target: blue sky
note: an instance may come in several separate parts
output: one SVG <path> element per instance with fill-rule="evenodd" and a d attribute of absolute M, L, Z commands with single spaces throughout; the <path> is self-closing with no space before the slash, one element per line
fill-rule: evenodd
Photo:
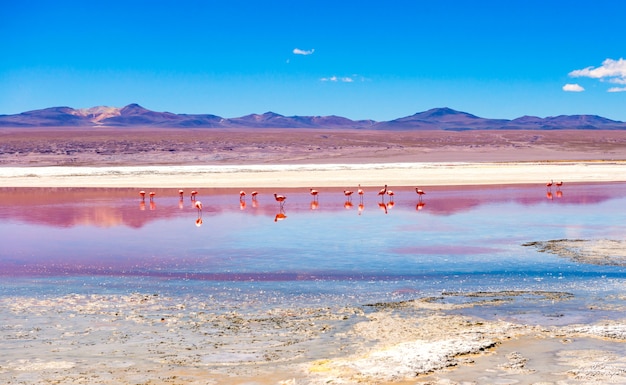
<path fill-rule="evenodd" d="M 4 1 L 0 7 L 0 115 L 55 106 L 82 108 L 103 105 L 120 107 L 134 102 L 153 110 L 180 113 L 208 113 L 228 117 L 271 111 L 285 115 L 339 115 L 354 119 L 390 120 L 436 107 L 448 107 L 490 118 L 513 118 L 525 115 L 595 114 L 626 122 L 626 52 L 626 32 L 623 26 L 626 1 L 577 1 L 515 0 L 487 1 L 296 1 L 236 1 L 187 0 L 179 2 L 154 0 L 138 1 Z"/>

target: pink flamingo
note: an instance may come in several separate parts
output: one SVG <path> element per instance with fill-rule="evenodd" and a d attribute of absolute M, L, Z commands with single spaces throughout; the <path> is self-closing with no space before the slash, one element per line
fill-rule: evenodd
<path fill-rule="evenodd" d="M 384 188 L 379 190 L 378 195 L 382 197 L 381 198 L 384 202 L 384 195 L 386 194 L 387 190 L 387 185 L 385 185 Z"/>
<path fill-rule="evenodd" d="M 348 190 L 344 190 L 343 192 L 347 199 L 351 202 L 353 191 Z"/>
<path fill-rule="evenodd" d="M 274 193 L 275 200 L 278 202 L 279 202 L 281 208 L 282 208 L 286 199 L 286 196 L 282 195 L 277 195 L 279 194 Z"/>
<path fill-rule="evenodd" d="M 139 194 L 141 197 L 142 201 L 146 200 L 145 199 L 145 195 L 146 195 L 145 191 L 141 190 L 140 192 L 139 190 Z"/>
<path fill-rule="evenodd" d="M 415 190 L 419 197 L 419 201 L 423 200 L 422 199 L 422 197 L 425 193 L 424 191 L 419 188 L 416 188 Z"/>
<path fill-rule="evenodd" d="M 251 194 L 252 200 L 256 200 L 257 199 L 258 191 L 252 191 Z"/>
<path fill-rule="evenodd" d="M 318 190 L 316 190 L 312 188 L 310 188 L 310 195 L 312 195 L 314 200 L 317 200 L 318 198 L 318 194 L 319 194 Z"/>
<path fill-rule="evenodd" d="M 202 201 L 196 201 L 194 204 L 194 206 L 197 210 L 198 211 L 198 215 L 201 216 L 202 214 L 202 210 L 203 206 L 201 202 Z"/>
<path fill-rule="evenodd" d="M 153 201 L 154 197 L 156 194 L 156 193 L 152 191 L 149 193 L 150 201 Z"/>
<path fill-rule="evenodd" d="M 393 197 L 394 199 L 395 194 L 392 190 L 388 190 L 387 192 L 387 196 L 388 194 L 390 198 L 390 202 L 393 202 Z"/>
<path fill-rule="evenodd" d="M 246 193 L 244 193 L 246 192 L 242 190 L 239 192 L 240 200 L 245 200 Z"/>
<path fill-rule="evenodd" d="M 181 200 L 183 199 L 184 191 L 185 190 L 180 189 L 178 192 Z"/>
<path fill-rule="evenodd" d="M 190 199 L 193 201 L 197 200 L 196 199 L 196 194 L 197 196 L 198 192 L 194 190 L 192 191 L 191 191 L 190 195 Z"/>
<path fill-rule="evenodd" d="M 363 201 L 364 191 L 361 187 L 360 184 L 358 186 L 357 193 L 359 196 L 361 202 Z"/>

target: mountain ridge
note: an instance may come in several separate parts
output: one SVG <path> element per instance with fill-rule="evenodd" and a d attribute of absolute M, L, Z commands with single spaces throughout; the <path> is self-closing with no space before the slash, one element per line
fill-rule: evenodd
<path fill-rule="evenodd" d="M 387 121 L 355 120 L 336 115 L 324 116 L 286 116 L 270 111 L 260 114 L 250 114 L 239 117 L 227 118 L 211 114 L 179 114 L 153 111 L 134 103 L 123 107 L 98 106 L 89 108 L 77 109 L 64 106 L 29 111 L 11 115 L 0 115 L 0 127 L 111 127 L 210 128 L 327 128 L 393 130 L 442 130 L 455 131 L 478 130 L 552 130 L 557 129 L 626 130 L 626 122 L 617 121 L 595 115 L 561 115 L 542 118 L 528 115 L 513 119 L 497 119 L 485 118 L 446 107 L 431 109 L 408 116 Z"/>

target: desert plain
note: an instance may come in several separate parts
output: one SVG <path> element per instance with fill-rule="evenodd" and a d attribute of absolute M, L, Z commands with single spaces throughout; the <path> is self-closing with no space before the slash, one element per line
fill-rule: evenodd
<path fill-rule="evenodd" d="M 570 182 L 618 181 L 625 179 L 626 131 L 566 130 L 524 131 L 396 131 L 300 129 L 183 129 L 39 128 L 2 128 L 0 132 L 0 186 L 131 187 L 142 186 L 165 187 L 282 187 L 384 185 L 406 186 L 527 183 L 544 183 L 552 179 Z"/>
<path fill-rule="evenodd" d="M 285 308 L 259 317 L 237 309 L 221 314 L 211 314 L 211 304 L 193 302 L 175 305 L 166 298 L 136 295 L 108 298 L 76 296 L 32 300 L 20 303 L 5 299 L 2 306 L 14 315 L 16 322 L 0 324 L 3 340 L 28 338 L 28 343 L 12 350 L 25 355 L 0 364 L 0 377 L 12 383 L 193 384 L 583 384 L 626 383 L 626 361 L 620 354 L 626 341 L 626 319 L 587 324 L 541 325 L 489 319 L 458 313 L 463 308 L 487 308 L 516 300 L 547 304 L 568 300 L 569 293 L 553 292 L 463 293 L 464 301 L 456 301 L 453 293 L 437 298 L 417 298 L 412 301 L 372 304 L 338 309 L 318 308 Z M 412 186 L 533 183 L 543 184 L 552 179 L 566 182 L 626 182 L 626 131 L 442 131 L 292 130 L 130 129 L 4 128 L 0 130 L 0 187 L 218 187 L 231 188 L 369 186 Z M 597 259 L 599 255 L 623 263 L 625 238 L 609 244 L 559 244 L 548 251 L 569 257 Z M 27 344 L 37 345 L 36 334 L 45 332 L 55 352 L 45 358 L 28 352 Z M 209 347 L 196 344 L 205 324 L 218 336 Z M 96 362 L 80 363 L 79 355 L 100 357 Z M 214 353 L 221 348 L 229 352 L 230 360 Z M 37 320 L 47 323 L 43 332 Z M 165 315 L 146 319 L 145 314 Z"/>

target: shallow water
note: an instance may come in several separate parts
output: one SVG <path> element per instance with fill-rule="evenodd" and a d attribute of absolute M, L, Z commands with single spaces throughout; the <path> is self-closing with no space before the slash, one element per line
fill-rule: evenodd
<path fill-rule="evenodd" d="M 154 200 L 139 198 L 138 189 L 48 189 L 0 188 L 0 296 L 44 296 L 48 295 L 144 293 L 172 296 L 209 297 L 224 304 L 225 310 L 231 305 L 259 308 L 297 305 L 352 304 L 403 300 L 452 292 L 515 290 L 542 290 L 571 292 L 578 299 L 561 305 L 585 308 L 583 303 L 609 299 L 624 289 L 626 267 L 584 265 L 522 245 L 527 242 L 557 239 L 622 239 L 626 231 L 626 185 L 618 183 L 606 184 L 569 184 L 558 190 L 547 191 L 545 186 L 429 187 L 421 202 L 413 188 L 396 188 L 392 203 L 387 195 L 382 204 L 376 188 L 367 188 L 362 202 L 355 192 L 350 203 L 339 189 L 321 189 L 317 203 L 304 188 L 276 191 L 288 197 L 282 209 L 270 191 L 262 190 L 255 201 L 248 195 L 240 202 L 238 191 L 223 189 L 203 189 L 196 198 L 203 203 L 202 214 L 196 210 L 186 188 L 182 201 L 174 189 L 157 189 Z M 534 318 L 527 313 L 533 301 L 517 301 L 506 308 L 507 316 Z M 561 316 L 553 322 L 565 323 L 579 321 L 574 310 L 570 318 Z M 612 317 L 609 310 L 598 317 Z"/>

